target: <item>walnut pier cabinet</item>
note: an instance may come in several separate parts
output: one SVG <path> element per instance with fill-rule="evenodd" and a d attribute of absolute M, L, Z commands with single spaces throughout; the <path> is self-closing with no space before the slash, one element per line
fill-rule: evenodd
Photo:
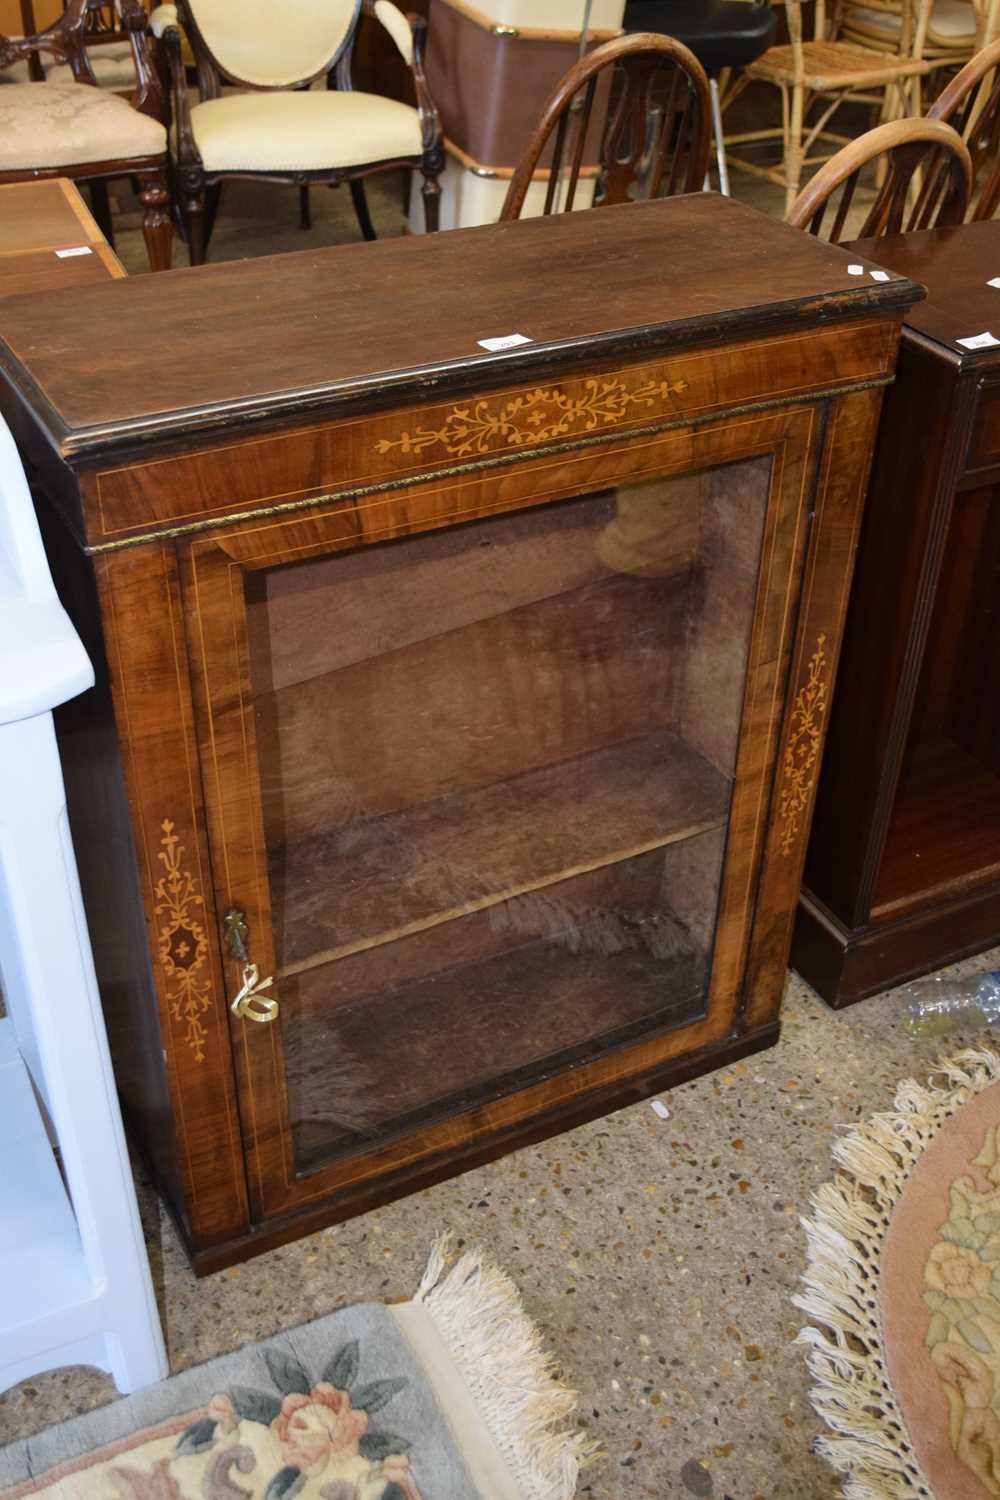
<path fill-rule="evenodd" d="M 104 679 L 60 723 L 70 807 L 122 1098 L 200 1270 L 209 1270 L 406 1192 L 773 1042 L 874 432 L 914 282 L 847 275 L 847 254 L 708 193 L 427 237 L 218 265 L 8 302 L 2 326 L 3 403 L 36 484 L 58 586 Z M 479 341 L 517 334 L 527 341 L 489 351 Z"/>

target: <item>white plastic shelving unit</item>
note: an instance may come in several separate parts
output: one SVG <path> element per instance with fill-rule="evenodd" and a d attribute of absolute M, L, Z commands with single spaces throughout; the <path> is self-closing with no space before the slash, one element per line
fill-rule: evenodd
<path fill-rule="evenodd" d="M 92 666 L 53 589 L 24 475 L 11 435 L 0 421 L 0 982 L 7 1014 L 0 1022 L 0 1391 L 43 1370 L 69 1364 L 92 1364 L 110 1373 L 123 1393 L 163 1378 L 167 1365 L 123 1134 L 70 835 L 51 710 L 93 684 Z M 61 1172 L 49 1136 L 59 1147 Z"/>

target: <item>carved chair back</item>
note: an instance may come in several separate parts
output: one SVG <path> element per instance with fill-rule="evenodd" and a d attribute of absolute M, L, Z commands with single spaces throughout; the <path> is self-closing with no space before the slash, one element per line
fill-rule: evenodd
<path fill-rule="evenodd" d="M 595 110 L 606 96 L 598 86 L 611 74 L 610 101 L 600 140 L 601 185 L 599 202 L 609 204 L 627 202 L 641 177 L 645 197 L 700 191 L 704 182 L 710 147 L 710 98 L 707 77 L 695 56 L 679 41 L 661 34 L 641 33 L 620 37 L 594 49 L 566 73 L 547 102 L 511 180 L 500 221 L 518 218 L 542 156 L 551 149 L 544 213 L 572 209 L 593 129 Z"/>
<path fill-rule="evenodd" d="M 326 74 L 349 49 L 361 7 L 361 0 L 283 0 L 279 6 L 272 0 L 212 0 L 182 0 L 178 6 L 196 58 L 202 98 L 215 97 L 219 91 L 219 76 L 234 83 L 261 89 L 277 89 L 298 86 Z"/>
<path fill-rule="evenodd" d="M 0 67 L 6 67 L 19 60 L 28 60 L 30 77 L 37 82 L 45 78 L 39 59 L 46 55 L 68 65 L 76 82 L 97 87 L 97 83 L 87 53 L 87 48 L 94 35 L 94 16 L 99 24 L 110 9 L 105 0 L 68 0 L 61 15 L 41 32 L 27 32 L 27 23 L 33 23 L 34 11 L 30 0 L 22 0 L 22 20 L 26 25 L 26 34 L 20 38 L 0 37 Z M 146 10 L 139 0 L 115 0 L 112 9 L 115 21 L 131 45 L 137 81 L 129 101 L 134 109 L 166 122 L 166 98 L 146 40 Z"/>
<path fill-rule="evenodd" d="M 972 186 L 972 166 L 969 152 L 956 131 L 939 120 L 907 119 L 882 124 L 847 145 L 820 168 L 793 203 L 786 222 L 837 243 L 844 238 L 868 238 L 962 223 Z M 861 225 L 847 223 L 862 170 L 881 159 L 885 161 L 885 176 Z M 828 231 L 824 232 L 825 217 L 834 204 L 833 219 Z"/>
<path fill-rule="evenodd" d="M 971 220 L 992 219 L 1000 201 L 1000 41 L 994 41 L 979 52 L 953 77 L 927 112 L 928 118 L 944 121 L 953 126 L 963 138 L 970 152 L 975 184 Z"/>

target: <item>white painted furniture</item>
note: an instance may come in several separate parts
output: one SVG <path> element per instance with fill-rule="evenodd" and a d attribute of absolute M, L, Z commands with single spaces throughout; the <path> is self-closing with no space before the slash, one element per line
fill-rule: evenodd
<path fill-rule="evenodd" d="M 165 1376 L 167 1365 L 121 1123 L 70 836 L 51 709 L 92 685 L 93 668 L 54 592 L 21 464 L 7 427 L 0 422 L 0 983 L 7 1014 L 0 1022 L 0 1390 L 43 1370 L 69 1364 L 93 1364 L 111 1374 L 121 1391 L 130 1392 Z M 59 1148 L 66 1186 L 57 1165 L 43 1118 Z"/>

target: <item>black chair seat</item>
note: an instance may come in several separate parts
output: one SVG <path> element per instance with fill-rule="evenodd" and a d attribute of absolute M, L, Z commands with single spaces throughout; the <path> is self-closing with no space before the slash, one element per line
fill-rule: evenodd
<path fill-rule="evenodd" d="M 745 0 L 630 0 L 626 7 L 623 25 L 626 32 L 654 32 L 671 36 L 682 42 L 693 52 L 709 75 L 716 75 L 725 67 L 742 68 L 753 62 L 773 44 L 777 28 L 777 16 L 770 3 L 749 3 Z"/>

